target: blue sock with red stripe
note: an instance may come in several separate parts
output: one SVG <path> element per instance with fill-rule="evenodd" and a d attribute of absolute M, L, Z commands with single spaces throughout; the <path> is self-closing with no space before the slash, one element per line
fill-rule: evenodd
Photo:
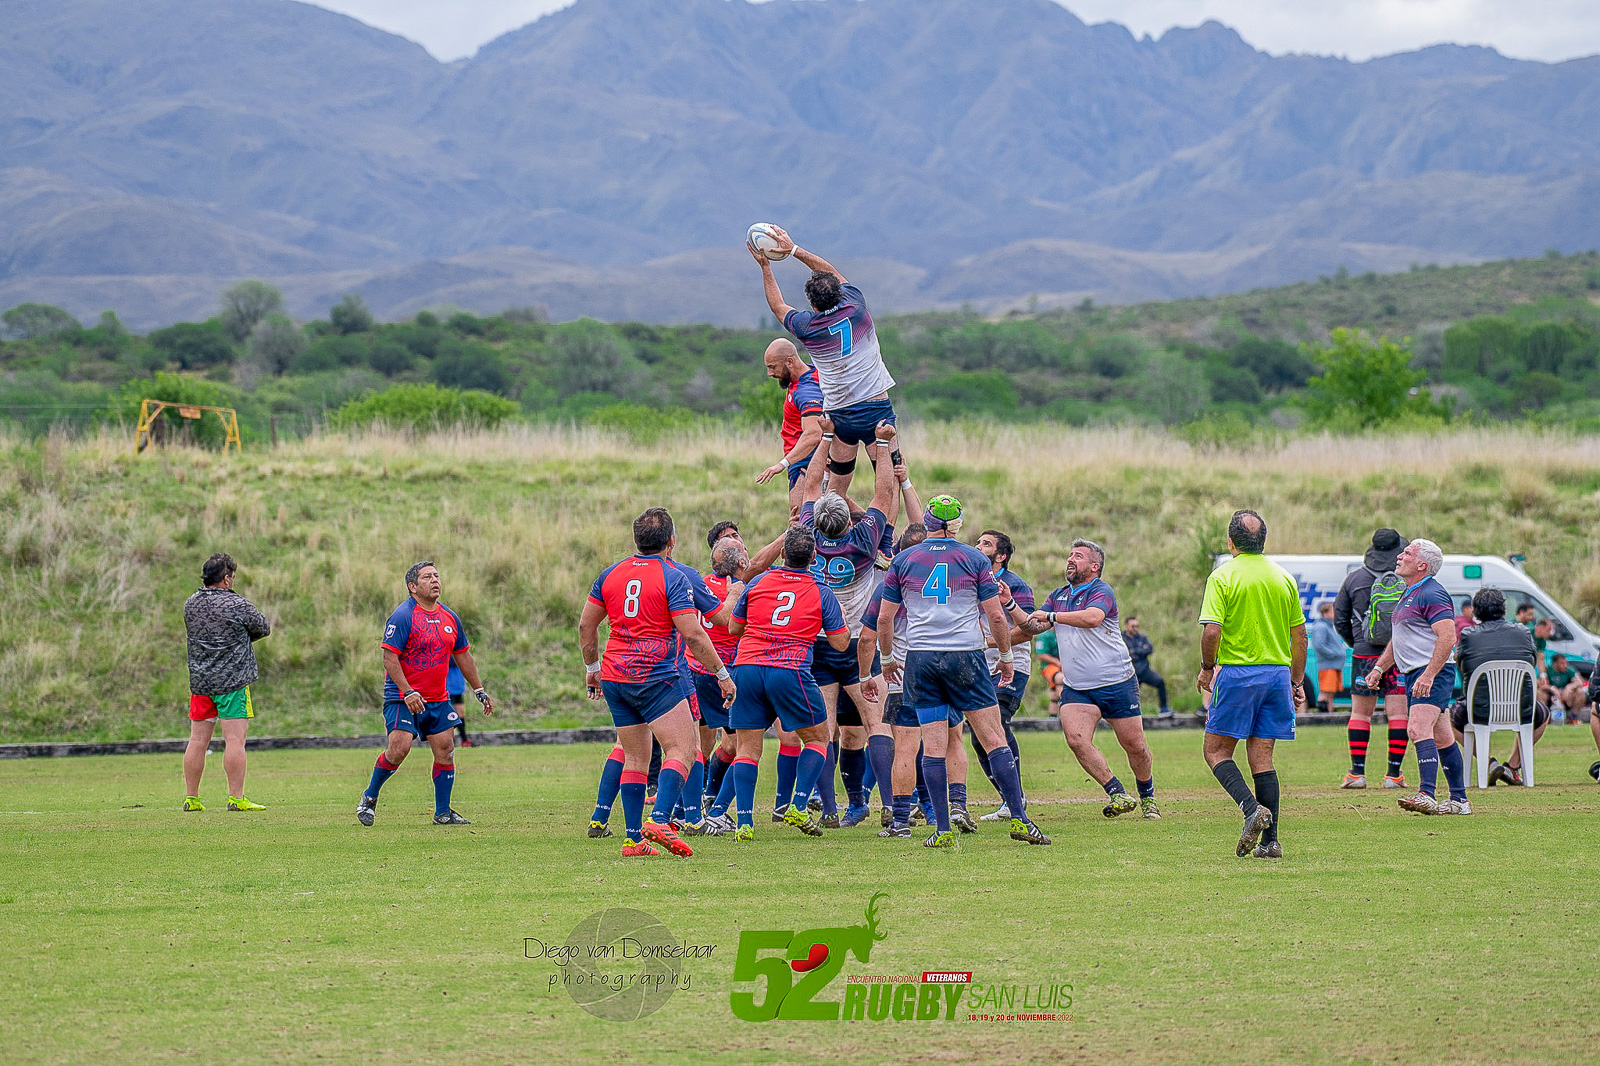
<path fill-rule="evenodd" d="M 923 773 L 935 817 L 934 821 L 938 832 L 948 832 L 951 828 L 949 817 L 949 797 L 946 760 L 943 756 L 935 757 L 924 753 L 921 759 Z"/>
<path fill-rule="evenodd" d="M 380 753 L 377 758 L 365 796 L 376 803 L 381 787 L 396 771 L 398 767 L 387 760 L 386 753 Z"/>
<path fill-rule="evenodd" d="M 735 798 L 736 775 L 731 772 L 734 763 L 728 763 L 728 771 L 724 775 L 716 794 L 713 804 L 708 813 L 709 816 L 719 816 L 725 814 L 730 807 L 734 806 Z"/>
<path fill-rule="evenodd" d="M 777 763 L 777 788 L 774 809 L 779 810 L 791 803 L 794 796 L 797 766 L 803 748 L 798 745 L 780 745 Z"/>
<path fill-rule="evenodd" d="M 683 818 L 686 822 L 698 824 L 703 819 L 703 802 L 706 771 L 705 759 L 703 753 L 697 753 L 695 761 L 690 770 L 678 808 L 683 814 Z"/>
<path fill-rule="evenodd" d="M 824 751 L 824 764 L 819 770 L 816 780 L 816 788 L 820 795 L 823 816 L 837 816 L 837 799 L 835 785 L 839 752 L 838 741 L 828 742 Z M 797 770 L 797 785 L 803 780 L 801 772 Z M 797 786 L 797 793 L 802 792 Z M 803 795 L 809 796 L 808 790 Z M 801 802 L 797 795 L 797 803 Z"/>
<path fill-rule="evenodd" d="M 681 796 L 688 776 L 688 768 L 678 759 L 668 759 L 663 761 L 657 782 L 657 795 L 652 814 L 652 821 L 664 825 L 670 821 Z"/>
<path fill-rule="evenodd" d="M 997 787 L 1013 818 L 1020 818 L 1027 822 L 1025 795 L 1022 788 L 1018 763 L 1015 756 L 1007 745 L 1003 745 L 988 753 L 990 765 Z"/>
<path fill-rule="evenodd" d="M 436 815 L 446 814 L 451 810 L 450 802 L 455 776 L 454 764 L 442 764 L 435 761 L 432 773 L 436 805 Z"/>
<path fill-rule="evenodd" d="M 736 802 L 737 825 L 753 825 L 753 814 L 754 798 L 757 781 L 758 767 L 756 760 L 741 757 L 736 759 L 728 775 L 732 779 Z"/>
<path fill-rule="evenodd" d="M 706 783 L 705 787 L 706 793 L 715 796 L 720 796 L 725 777 L 732 765 L 732 758 L 725 758 L 720 747 L 713 752 L 707 765 Z"/>
<path fill-rule="evenodd" d="M 621 777 L 620 792 L 624 815 L 626 840 L 631 843 L 638 843 L 642 838 L 643 811 L 645 800 L 647 773 L 643 771 L 623 771 Z"/>
<path fill-rule="evenodd" d="M 811 742 L 804 745 L 798 760 L 795 802 L 797 806 L 803 805 L 813 789 L 817 787 L 819 778 L 827 766 L 829 746 L 818 742 Z M 824 813 L 826 814 L 832 792 L 831 786 L 823 790 Z"/>
<path fill-rule="evenodd" d="M 601 774 L 595 809 L 591 821 L 607 823 L 620 789 L 624 762 L 624 755 L 620 746 L 615 746 L 607 758 Z"/>

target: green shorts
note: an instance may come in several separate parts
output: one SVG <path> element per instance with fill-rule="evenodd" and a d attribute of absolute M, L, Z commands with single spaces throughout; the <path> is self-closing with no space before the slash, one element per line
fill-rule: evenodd
<path fill-rule="evenodd" d="M 192 721 L 205 721 L 219 718 L 225 720 L 253 719 L 254 715 L 249 685 L 237 690 L 213 696 L 191 694 L 189 716 Z"/>

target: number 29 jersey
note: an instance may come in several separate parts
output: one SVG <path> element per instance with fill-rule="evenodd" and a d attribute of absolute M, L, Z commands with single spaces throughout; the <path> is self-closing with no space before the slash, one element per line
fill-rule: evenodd
<path fill-rule="evenodd" d="M 980 617 L 980 603 L 1000 593 L 988 559 L 981 551 L 948 537 L 930 537 L 896 555 L 884 579 L 882 600 L 901 604 L 907 620 L 907 645 L 909 651 L 968 651 L 985 649 L 986 639 Z"/>
<path fill-rule="evenodd" d="M 600 574 L 591 588 L 588 601 L 606 610 L 611 632 L 603 654 L 601 680 L 636 684 L 659 680 L 678 680 L 679 640 L 673 618 L 679 614 L 697 614 L 688 579 L 661 556 L 634 556 L 612 565 Z"/>
<path fill-rule="evenodd" d="M 809 672 L 814 642 L 827 636 L 847 631 L 838 599 L 810 571 L 777 567 L 763 573 L 748 585 L 733 609 L 732 618 L 745 624 L 745 631 L 740 639 L 737 662 L 739 666 L 768 666 Z"/>

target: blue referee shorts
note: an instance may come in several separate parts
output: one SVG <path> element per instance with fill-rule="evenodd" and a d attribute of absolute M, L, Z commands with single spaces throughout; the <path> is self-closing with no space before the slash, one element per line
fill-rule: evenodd
<path fill-rule="evenodd" d="M 1292 741 L 1295 737 L 1295 713 L 1288 666 L 1260 666 L 1218 665 L 1216 672 L 1211 703 L 1205 726 L 1206 733 L 1237 739 L 1259 738 Z"/>

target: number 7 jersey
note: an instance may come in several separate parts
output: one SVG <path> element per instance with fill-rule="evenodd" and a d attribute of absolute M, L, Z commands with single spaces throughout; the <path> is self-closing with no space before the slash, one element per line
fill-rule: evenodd
<path fill-rule="evenodd" d="M 678 679 L 679 639 L 673 618 L 681 614 L 698 614 L 688 579 L 662 556 L 634 556 L 609 566 L 593 583 L 588 601 L 605 610 L 611 630 L 602 659 L 601 680 L 636 684 L 657 680 Z"/>
<path fill-rule="evenodd" d="M 791 669 L 809 673 L 814 642 L 827 636 L 847 631 L 839 601 L 831 591 L 822 585 L 811 571 L 777 567 L 764 572 L 749 584 L 732 610 L 732 618 L 745 624 L 745 631 L 740 639 L 737 662 L 739 666 L 756 665 Z"/>
<path fill-rule="evenodd" d="M 896 555 L 883 584 L 883 601 L 900 604 L 907 617 L 907 644 L 909 651 L 968 651 L 985 649 L 986 639 L 980 616 L 980 603 L 1000 593 L 988 559 L 981 551 L 948 537 L 930 537 Z"/>

